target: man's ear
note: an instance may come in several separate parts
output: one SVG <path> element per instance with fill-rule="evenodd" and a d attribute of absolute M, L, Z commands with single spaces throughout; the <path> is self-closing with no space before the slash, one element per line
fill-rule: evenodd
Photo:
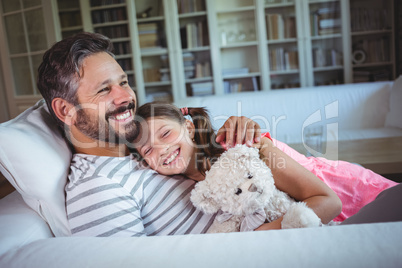
<path fill-rule="evenodd" d="M 190 138 L 193 139 L 195 135 L 195 127 L 193 123 L 194 122 L 189 121 L 191 120 L 186 119 L 186 127 L 189 133 Z"/>
<path fill-rule="evenodd" d="M 56 116 L 63 122 L 67 125 L 70 126 L 74 124 L 75 120 L 76 111 L 74 106 L 72 104 L 65 100 L 61 98 L 56 98 L 52 100 L 52 108 Z"/>

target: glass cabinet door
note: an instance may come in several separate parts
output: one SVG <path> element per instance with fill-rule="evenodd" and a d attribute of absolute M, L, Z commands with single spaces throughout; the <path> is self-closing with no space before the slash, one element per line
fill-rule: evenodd
<path fill-rule="evenodd" d="M 342 1 L 340 0 L 327 0 L 323 1 L 309 0 L 308 5 L 308 13 L 310 17 L 310 23 L 307 29 L 311 33 L 306 37 L 310 48 L 311 57 L 308 60 L 312 66 L 312 77 L 311 86 L 315 86 L 337 84 L 344 84 L 346 82 L 344 70 L 346 70 L 344 58 L 348 53 L 344 50 L 345 39 L 344 41 L 345 36 L 342 31 L 342 24 L 346 22 L 342 18 Z"/>
<path fill-rule="evenodd" d="M 269 56 L 270 78 L 271 82 L 270 87 L 272 89 L 295 88 L 305 86 L 302 80 L 299 63 L 303 61 L 300 58 L 299 51 L 301 51 L 300 44 L 302 41 L 302 37 L 298 30 L 299 26 L 297 23 L 301 21 L 296 18 L 297 8 L 295 0 L 277 0 L 275 1 L 265 1 L 265 10 L 264 10 L 266 26 L 268 50 Z"/>
<path fill-rule="evenodd" d="M 3 59 L 10 65 L 13 79 L 12 84 L 15 91 L 11 93 L 15 96 L 25 96 L 40 95 L 36 87 L 37 68 L 41 60 L 42 55 L 48 47 L 48 43 L 43 12 L 43 5 L 41 0 L 5 0 L 1 2 L 1 13 L 6 45 L 4 54 L 8 55 L 8 59 Z"/>
<path fill-rule="evenodd" d="M 141 61 L 144 85 L 143 83 L 146 98 L 144 102 L 159 101 L 173 102 L 172 81 L 173 76 L 171 68 L 172 64 L 169 51 L 167 36 L 168 35 L 166 22 L 164 1 L 147 1 L 143 0 L 141 1 L 135 1 L 135 7 L 137 19 L 138 38 L 140 49 Z"/>

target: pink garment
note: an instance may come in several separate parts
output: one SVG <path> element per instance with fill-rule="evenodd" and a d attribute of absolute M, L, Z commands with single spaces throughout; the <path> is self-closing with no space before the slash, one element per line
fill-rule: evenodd
<path fill-rule="evenodd" d="M 355 164 L 343 161 L 335 161 L 324 159 L 326 158 L 307 157 L 299 153 L 284 143 L 276 140 L 273 140 L 276 146 L 318 177 L 328 185 L 338 196 L 341 200 L 343 205 L 341 214 L 336 217 L 333 221 L 342 221 L 358 212 L 361 208 L 375 199 L 380 192 L 398 184 L 375 173 L 370 170 Z"/>

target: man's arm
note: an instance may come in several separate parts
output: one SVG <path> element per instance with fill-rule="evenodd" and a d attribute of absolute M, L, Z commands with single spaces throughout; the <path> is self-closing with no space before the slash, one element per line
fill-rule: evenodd
<path fill-rule="evenodd" d="M 233 146 L 236 144 L 245 144 L 250 146 L 254 143 L 258 143 L 260 140 L 261 132 L 259 124 L 252 120 L 248 118 L 243 116 L 239 117 L 235 116 L 231 116 L 224 124 L 219 130 L 217 134 L 216 141 L 218 143 L 224 142 L 228 147 Z"/>

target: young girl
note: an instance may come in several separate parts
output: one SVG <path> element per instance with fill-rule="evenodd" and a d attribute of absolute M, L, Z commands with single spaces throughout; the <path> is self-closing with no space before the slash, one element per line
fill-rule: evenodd
<path fill-rule="evenodd" d="M 138 108 L 137 117 L 140 122 L 140 136 L 134 143 L 136 149 L 143 161 L 151 168 L 164 175 L 185 174 L 188 178 L 198 181 L 203 180 L 206 172 L 225 149 L 223 145 L 215 143 L 215 133 L 212 127 L 207 111 L 202 108 L 185 108 L 179 109 L 172 104 L 148 103 Z M 254 146 L 258 147 L 262 158 L 272 171 L 275 182 L 277 188 L 287 193 L 297 200 L 305 202 L 321 218 L 322 222 L 326 223 L 338 216 L 335 220 L 341 221 L 357 212 L 363 206 L 373 200 L 378 193 L 384 189 L 394 185 L 393 183 L 372 172 L 370 174 L 376 184 L 381 180 L 381 187 L 377 187 L 377 191 L 374 197 L 371 189 L 366 190 L 371 193 L 365 198 L 356 199 L 348 184 L 351 178 L 355 178 L 352 173 L 345 172 L 345 168 L 349 170 L 357 170 L 358 175 L 368 170 L 346 162 L 339 161 L 337 169 L 332 165 L 326 165 L 324 160 L 320 160 L 315 163 L 315 158 L 306 158 L 282 143 L 275 141 L 275 147 L 268 133 L 266 133 L 259 144 Z M 281 218 L 273 222 L 262 225 L 259 230 L 280 229 Z M 343 202 L 347 204 L 340 215 Z M 192 121 L 185 119 L 186 114 L 190 116 Z M 337 191 L 337 195 L 327 184 Z M 338 195 L 342 197 L 342 203 L 340 199 Z"/>

